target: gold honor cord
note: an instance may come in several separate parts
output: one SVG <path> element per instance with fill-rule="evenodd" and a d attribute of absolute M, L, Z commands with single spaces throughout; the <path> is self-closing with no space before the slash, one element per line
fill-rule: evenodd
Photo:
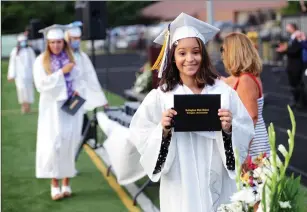
<path fill-rule="evenodd" d="M 164 40 L 163 45 L 160 52 L 158 57 L 151 69 L 152 71 L 155 70 L 159 70 L 162 63 L 162 59 L 166 50 L 167 47 L 168 49 L 167 45 L 169 36 L 169 31 L 167 31 L 165 35 L 165 39 Z"/>

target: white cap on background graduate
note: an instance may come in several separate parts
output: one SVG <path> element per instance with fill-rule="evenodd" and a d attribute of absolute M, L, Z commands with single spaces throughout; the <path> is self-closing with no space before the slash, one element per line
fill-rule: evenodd
<path fill-rule="evenodd" d="M 69 36 L 74 37 L 81 37 L 82 33 L 80 27 L 75 27 L 70 29 L 69 29 L 65 32 L 67 32 Z"/>
<path fill-rule="evenodd" d="M 72 23 L 67 25 L 68 29 L 65 31 L 67 32 L 69 36 L 74 37 L 81 37 L 82 33 L 81 28 L 79 28 L 83 25 L 82 22 L 78 21 L 76 21 Z"/>
<path fill-rule="evenodd" d="M 23 34 L 19 34 L 17 38 L 18 43 L 19 42 L 26 41 L 27 40 L 27 36 L 26 36 Z"/>
<path fill-rule="evenodd" d="M 39 32 L 44 34 L 45 39 L 50 40 L 57 40 L 64 39 L 64 32 L 67 28 L 67 26 L 65 25 L 54 24 L 54 25 L 47 27 L 43 29 L 39 30 Z"/>
<path fill-rule="evenodd" d="M 182 12 L 176 19 L 169 24 L 168 28 L 163 31 L 154 41 L 154 42 L 158 44 L 163 45 L 159 56 L 152 68 L 152 70 L 158 69 L 159 71 L 158 77 L 161 78 L 163 72 L 166 66 L 167 56 L 168 58 L 168 53 L 173 44 L 177 41 L 184 38 L 189 38 L 193 37 L 201 39 L 205 45 L 209 40 L 214 39 L 214 36 L 221 30 L 207 23 L 188 15 Z"/>

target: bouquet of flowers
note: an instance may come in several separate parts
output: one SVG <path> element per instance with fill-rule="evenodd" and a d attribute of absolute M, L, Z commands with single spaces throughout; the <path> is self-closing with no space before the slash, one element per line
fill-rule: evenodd
<path fill-rule="evenodd" d="M 294 139 L 296 127 L 295 119 L 291 109 L 288 105 L 288 110 L 290 114 L 292 129 L 287 131 L 289 137 L 288 141 L 289 147 L 288 151 L 283 145 L 279 145 L 277 149 L 283 156 L 284 160 L 282 162 L 277 154 L 276 147 L 276 138 L 273 124 L 271 123 L 268 129 L 269 135 L 269 140 L 271 148 L 271 155 L 262 154 L 253 159 L 248 155 L 247 162 L 244 166 L 240 167 L 238 160 L 238 154 L 236 151 L 236 182 L 238 191 L 231 196 L 231 203 L 222 205 L 218 208 L 218 212 L 295 212 L 301 211 L 299 202 L 300 182 L 300 177 L 294 178 L 293 173 L 290 178 L 286 176 L 286 170 L 293 152 L 294 146 Z"/>

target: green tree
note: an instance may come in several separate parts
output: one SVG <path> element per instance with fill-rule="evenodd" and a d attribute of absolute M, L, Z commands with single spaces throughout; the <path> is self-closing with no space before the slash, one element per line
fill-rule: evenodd
<path fill-rule="evenodd" d="M 36 18 L 40 19 L 46 25 L 50 25 L 56 23 L 61 24 L 65 24 L 70 22 L 74 20 L 74 2 L 55 2 L 43 1 L 39 2 L 35 1 L 36 2 L 27 1 L 23 2 L 24 1 L 13 2 L 2 2 L 1 8 L 2 14 L 1 12 L 2 24 L 2 34 L 12 33 L 16 33 L 24 31 L 25 27 L 29 24 L 30 20 Z"/>
<path fill-rule="evenodd" d="M 293 1 L 289 1 L 288 4 L 288 6 L 282 9 L 281 12 L 282 15 L 296 15 L 300 14 L 301 10 L 301 7 L 299 2 L 297 1 L 298 2 Z"/>
<path fill-rule="evenodd" d="M 154 2 L 148 1 L 124 1 L 126 2 L 118 1 L 108 1 L 107 3 L 108 17 L 108 22 L 110 27 L 118 26 L 123 25 L 130 25 L 144 23 L 150 23 L 151 21 L 152 20 L 147 20 L 141 17 L 141 9 L 153 3 Z"/>
<path fill-rule="evenodd" d="M 2 30 L 2 34 L 17 33 L 22 32 L 29 23 L 31 19 L 40 19 L 46 26 L 54 24 L 66 24 L 71 22 L 75 20 L 75 1 L 4 1 L 1 6 Z M 107 1 L 107 15 L 108 23 L 109 27 L 119 26 L 120 25 L 130 25 L 143 23 L 147 23 L 149 21 L 144 19 L 140 16 L 140 12 L 142 8 L 152 3 L 153 2 L 147 1 L 140 2 L 138 1 Z"/>

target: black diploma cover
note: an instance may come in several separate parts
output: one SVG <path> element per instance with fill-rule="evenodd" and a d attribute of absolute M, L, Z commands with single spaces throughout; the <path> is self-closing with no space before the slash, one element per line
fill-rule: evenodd
<path fill-rule="evenodd" d="M 218 111 L 221 106 L 221 98 L 220 94 L 196 94 L 194 95 L 174 95 L 174 108 L 177 112 L 177 114 L 174 118 L 174 131 L 177 132 L 205 131 L 220 131 L 222 128 L 220 118 L 218 115 Z"/>
<path fill-rule="evenodd" d="M 75 95 L 71 97 L 62 105 L 61 109 L 71 115 L 75 115 L 76 113 L 85 102 L 85 99 L 84 99 L 78 95 Z"/>

